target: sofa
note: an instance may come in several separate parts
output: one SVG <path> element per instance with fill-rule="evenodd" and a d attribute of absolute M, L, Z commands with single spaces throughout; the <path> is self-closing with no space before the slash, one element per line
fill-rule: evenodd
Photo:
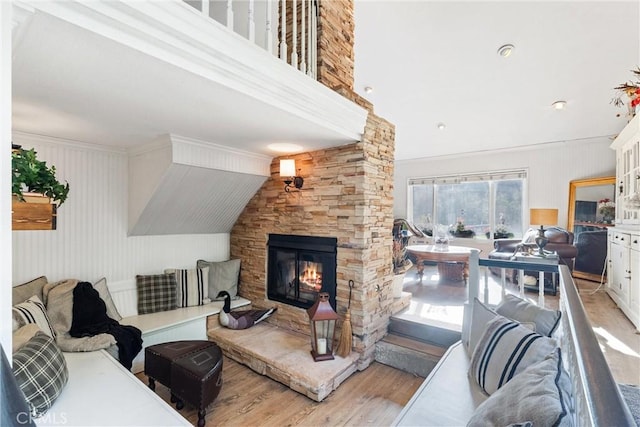
<path fill-rule="evenodd" d="M 598 230 L 594 231 L 586 231 L 578 234 L 576 240 L 575 245 L 577 249 L 577 255 L 575 259 L 575 270 L 600 276 L 604 273 L 605 262 L 607 257 L 607 230 Z"/>
<path fill-rule="evenodd" d="M 559 264 L 568 266 L 571 272 L 574 267 L 574 260 L 579 251 L 574 244 L 574 233 L 558 227 L 549 227 L 545 229 L 545 236 L 549 241 L 545 247 L 545 251 L 553 251 L 557 253 L 559 257 Z M 528 249 L 537 250 L 535 239 L 538 234 L 538 229 L 529 228 L 522 239 L 498 239 L 494 241 L 494 250 L 488 254 L 488 259 L 505 260 L 511 260 L 514 255 L 517 251 Z M 516 285 L 518 279 L 517 270 L 514 269 L 507 272 L 506 278 Z M 497 276 L 501 274 L 501 268 L 490 267 L 490 271 Z M 545 275 L 545 282 L 552 280 L 551 276 Z M 528 274 L 525 270 L 525 275 L 536 276 L 536 274 Z"/>
<path fill-rule="evenodd" d="M 28 282 L 12 288 L 13 349 L 6 349 L 7 357 L 13 357 L 14 374 L 29 410 L 27 414 L 17 413 L 12 416 L 35 421 L 38 426 L 55 425 L 79 426 L 106 425 L 191 425 L 183 417 L 154 393 L 118 360 L 119 352 L 113 336 L 107 333 L 76 338 L 69 335 L 72 313 L 72 292 L 79 280 L 69 279 L 50 283 L 44 275 Z M 142 333 L 143 347 L 160 342 L 190 339 L 207 339 L 207 320 L 222 311 L 223 301 L 217 301 L 153 312 L 142 313 L 140 286 L 142 276 L 138 276 L 135 281 L 127 281 L 116 286 L 108 286 L 104 278 L 92 284 L 104 302 L 108 316 L 123 325 L 134 325 Z M 133 362 L 132 371 L 140 372 L 144 363 L 142 350 Z M 251 305 L 248 300 L 238 297 L 232 301 L 232 308 Z M 100 416 L 96 416 L 95 402 L 100 402 Z M 34 375 L 41 370 L 47 375 Z"/>
<path fill-rule="evenodd" d="M 549 310 L 509 294 L 495 307 L 475 298 L 466 304 L 462 332 L 462 340 L 451 346 L 394 421 L 393 426 L 500 426 L 515 425 L 528 427 L 541 425 L 572 426 L 634 426 L 633 415 L 620 387 L 615 382 L 585 312 L 567 266 L 559 266 L 561 294 L 559 310 Z M 478 295 L 479 281 L 469 282 L 469 296 Z M 588 353 L 588 358 L 580 356 Z"/>

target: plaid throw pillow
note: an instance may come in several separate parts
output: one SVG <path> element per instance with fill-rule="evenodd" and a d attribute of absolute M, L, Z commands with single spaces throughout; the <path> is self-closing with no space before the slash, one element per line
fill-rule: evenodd
<path fill-rule="evenodd" d="M 26 398 L 32 416 L 37 418 L 45 414 L 50 408 L 62 391 L 68 380 L 68 372 L 65 360 L 60 350 L 54 342 L 53 338 L 40 331 L 13 355 L 13 372 L 18 386 Z"/>
<path fill-rule="evenodd" d="M 202 305 L 210 302 L 208 281 L 209 267 L 204 268 L 190 269 L 165 269 L 165 273 L 175 273 L 176 277 L 176 302 L 178 307 L 185 307 Z"/>
<path fill-rule="evenodd" d="M 168 274 L 148 275 L 137 275 L 136 277 L 138 300 L 138 314 L 144 314 L 162 311 L 172 310 L 176 308 L 176 276 L 173 272 Z"/>

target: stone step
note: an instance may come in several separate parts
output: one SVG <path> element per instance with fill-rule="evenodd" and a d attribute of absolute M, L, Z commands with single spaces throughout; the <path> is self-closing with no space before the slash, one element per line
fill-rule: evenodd
<path fill-rule="evenodd" d="M 358 353 L 353 352 L 345 358 L 336 355 L 334 360 L 315 362 L 310 354 L 310 341 L 308 336 L 275 326 L 267 322 L 262 322 L 246 330 L 233 330 L 217 326 L 208 330 L 209 339 L 218 344 L 226 356 L 250 368 L 259 374 L 267 376 L 312 399 L 320 402 L 357 370 Z"/>
<path fill-rule="evenodd" d="M 411 339 L 393 334 L 387 334 L 382 340 L 376 343 L 375 360 L 378 362 L 421 377 L 426 377 L 436 365 L 446 350 L 445 348 L 435 346 Z"/>
<path fill-rule="evenodd" d="M 391 317 L 388 329 L 389 333 L 409 338 L 439 347 L 446 348 L 461 339 L 461 333 L 458 327 L 453 327 L 449 324 L 439 323 L 432 320 L 426 321 L 420 318 L 403 316 L 401 312 L 400 314 Z"/>

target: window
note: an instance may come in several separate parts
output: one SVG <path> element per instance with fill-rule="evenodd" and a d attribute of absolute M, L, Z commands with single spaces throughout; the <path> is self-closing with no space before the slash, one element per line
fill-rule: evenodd
<path fill-rule="evenodd" d="M 526 170 L 495 172 L 480 174 L 410 179 L 408 195 L 408 219 L 429 235 L 436 223 L 450 226 L 452 232 L 466 237 L 473 236 L 484 239 L 490 238 L 523 237 L 524 194 Z"/>

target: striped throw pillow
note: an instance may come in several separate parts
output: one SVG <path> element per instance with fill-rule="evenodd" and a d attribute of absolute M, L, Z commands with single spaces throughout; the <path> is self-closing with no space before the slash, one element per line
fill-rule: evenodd
<path fill-rule="evenodd" d="M 138 314 L 144 314 L 162 311 L 172 310 L 176 308 L 176 276 L 173 272 L 168 274 L 146 275 L 137 275 L 136 279 L 138 302 Z"/>
<path fill-rule="evenodd" d="M 12 310 L 13 314 L 13 319 L 21 326 L 32 323 L 37 325 L 42 331 L 54 339 L 56 335 L 52 327 L 44 305 L 38 296 L 34 295 L 21 303 L 14 305 Z"/>
<path fill-rule="evenodd" d="M 202 305 L 210 302 L 208 284 L 209 267 L 204 268 L 190 269 L 165 269 L 165 273 L 174 273 L 176 277 L 176 302 L 178 307 L 185 307 Z"/>
<path fill-rule="evenodd" d="M 37 418 L 45 414 L 50 408 L 62 391 L 68 380 L 68 371 L 64 357 L 52 338 L 41 332 L 40 331 L 13 355 L 13 373 L 19 387 L 26 399 L 32 416 Z"/>
<path fill-rule="evenodd" d="M 470 367 L 470 375 L 486 394 L 491 395 L 515 376 L 531 365 L 541 361 L 558 347 L 555 340 L 541 335 L 515 322 L 499 315 L 489 322 L 472 355 Z"/>

